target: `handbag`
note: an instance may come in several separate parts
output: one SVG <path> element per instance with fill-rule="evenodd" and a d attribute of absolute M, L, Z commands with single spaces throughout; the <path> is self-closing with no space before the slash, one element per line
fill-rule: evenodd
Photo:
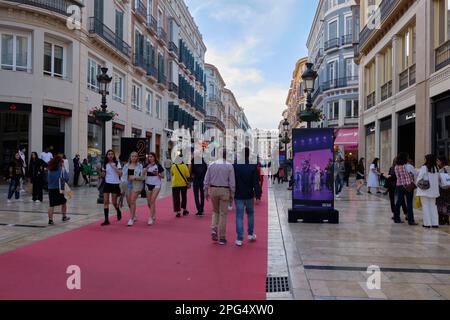
<path fill-rule="evenodd" d="M 417 196 L 415 198 L 415 207 L 418 209 L 422 208 L 421 197 Z"/>
<path fill-rule="evenodd" d="M 446 171 L 444 172 L 439 174 L 440 178 L 440 187 L 443 189 L 450 189 L 450 176 Z"/>
<path fill-rule="evenodd" d="M 63 194 L 67 199 L 71 199 L 73 195 L 73 193 L 69 185 L 64 180 L 64 175 L 63 171 L 64 169 L 61 170 L 61 175 L 59 181 L 59 188 L 60 194 Z"/>
<path fill-rule="evenodd" d="M 176 163 L 176 167 L 181 176 L 184 180 L 186 183 L 188 189 L 191 188 L 191 182 L 189 182 L 187 178 L 183 175 L 177 164 Z"/>
<path fill-rule="evenodd" d="M 427 177 L 427 179 L 421 178 L 417 183 L 417 187 L 421 189 L 422 190 L 426 190 L 430 189 L 430 183 L 428 173 L 428 168 L 426 173 Z"/>

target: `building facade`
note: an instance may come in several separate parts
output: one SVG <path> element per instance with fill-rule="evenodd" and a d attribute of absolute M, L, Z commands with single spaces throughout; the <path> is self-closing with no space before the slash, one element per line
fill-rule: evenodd
<path fill-rule="evenodd" d="M 393 159 L 398 152 L 407 152 L 417 166 L 424 162 L 424 156 L 429 153 L 450 157 L 450 137 L 448 128 L 450 109 L 450 0 L 393 0 L 391 1 L 357 1 L 358 6 L 354 8 L 355 25 L 360 25 L 361 31 L 355 41 L 356 61 L 360 66 L 360 151 L 369 160 L 378 156 L 381 160 L 381 170 L 386 173 Z"/>
<path fill-rule="evenodd" d="M 223 94 L 226 84 L 216 66 L 209 64 L 205 64 L 207 97 L 206 100 L 206 111 L 205 126 L 210 136 L 206 137 L 209 141 L 215 141 L 216 138 L 220 136 L 224 136 L 226 128 L 224 121 L 225 121 L 225 105 L 223 99 Z"/>
<path fill-rule="evenodd" d="M 108 109 L 117 113 L 117 117 L 106 125 L 106 149 L 113 149 L 120 155 L 120 137 L 148 137 L 150 142 L 149 149 L 155 151 L 162 161 L 170 147 L 169 140 L 176 107 L 181 126 L 192 129 L 194 120 L 204 120 L 204 97 L 205 93 L 204 64 L 205 46 L 200 33 L 184 2 L 180 0 L 116 1 L 39 0 L 31 2 L 15 1 L 0 1 L 0 27 L 1 47 L 0 87 L 1 159 L 4 164 L 18 147 L 25 146 L 28 151 L 40 151 L 49 146 L 71 158 L 78 153 L 83 157 L 91 156 L 98 157 L 102 147 L 101 124 L 90 116 L 90 110 L 101 103 L 96 76 L 100 73 L 100 67 L 107 67 L 109 76 L 113 78 L 107 99 Z"/>
<path fill-rule="evenodd" d="M 348 156 L 357 157 L 358 141 L 356 137 L 358 133 L 359 102 L 358 87 L 358 66 L 354 63 L 352 7 L 354 0 L 320 0 L 316 12 L 307 43 L 309 58 L 318 74 L 313 95 L 313 107 L 323 110 L 326 119 L 317 126 L 335 128 L 336 147 Z"/>

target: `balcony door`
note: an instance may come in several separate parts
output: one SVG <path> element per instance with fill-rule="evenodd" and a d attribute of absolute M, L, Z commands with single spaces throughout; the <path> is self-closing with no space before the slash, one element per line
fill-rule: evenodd
<path fill-rule="evenodd" d="M 97 20 L 102 22 L 103 24 L 104 18 L 104 0 L 95 0 L 94 5 L 94 16 Z"/>
<path fill-rule="evenodd" d="M 337 21 L 330 22 L 328 26 L 328 40 L 336 39 L 338 36 L 338 21 L 336 20 Z"/>

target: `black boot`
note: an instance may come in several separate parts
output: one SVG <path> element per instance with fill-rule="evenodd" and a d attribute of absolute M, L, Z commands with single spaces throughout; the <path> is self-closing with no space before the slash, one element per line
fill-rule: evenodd
<path fill-rule="evenodd" d="M 109 208 L 104 208 L 104 212 L 105 220 L 101 225 L 101 226 L 105 226 L 110 224 L 109 219 Z"/>
<path fill-rule="evenodd" d="M 119 207 L 116 207 L 117 216 L 117 220 L 120 221 L 122 219 L 122 215 L 121 211 Z"/>

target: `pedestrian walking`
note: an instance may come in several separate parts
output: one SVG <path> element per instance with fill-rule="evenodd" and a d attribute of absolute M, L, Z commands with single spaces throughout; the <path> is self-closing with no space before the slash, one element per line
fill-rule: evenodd
<path fill-rule="evenodd" d="M 167 156 L 165 161 L 164 162 L 164 167 L 166 171 L 166 176 L 167 182 L 171 182 L 171 173 L 172 161 L 170 157 L 171 157 L 169 153 L 167 153 Z"/>
<path fill-rule="evenodd" d="M 392 214 L 394 215 L 395 213 L 395 199 L 397 183 L 397 178 L 395 172 L 395 167 L 397 162 L 397 158 L 394 158 L 392 165 L 389 170 L 389 173 L 388 173 L 386 185 L 389 196 L 390 203 L 391 209 Z M 401 205 L 402 209 L 404 213 L 405 217 L 407 217 L 407 210 L 406 203 L 404 200 Z M 394 220 L 394 216 L 392 218 Z"/>
<path fill-rule="evenodd" d="M 237 238 L 235 244 L 242 247 L 244 238 L 244 209 L 247 214 L 247 224 L 248 222 L 247 235 L 249 241 L 256 241 L 256 235 L 254 232 L 254 199 L 260 199 L 262 192 L 259 173 L 256 165 L 249 162 L 250 151 L 249 147 L 243 150 L 245 162 L 244 164 L 234 164 L 235 186 L 235 194 L 234 196 L 236 208 L 236 228 Z"/>
<path fill-rule="evenodd" d="M 64 195 L 64 186 L 69 180 L 69 175 L 65 169 L 63 160 L 61 156 L 56 156 L 49 161 L 48 166 L 48 193 L 49 197 L 48 220 L 49 218 L 48 225 L 54 225 L 53 217 L 54 213 L 54 207 L 61 206 L 62 217 L 62 221 L 65 222 L 69 221 L 71 219 L 67 215 L 67 200 Z"/>
<path fill-rule="evenodd" d="M 439 218 L 439 224 L 442 225 L 450 224 L 449 220 L 450 210 L 450 189 L 440 188 L 440 195 L 436 202 L 438 210 Z M 450 174 L 450 167 L 448 164 L 446 157 L 442 156 L 437 158 L 437 163 L 440 174 Z"/>
<path fill-rule="evenodd" d="M 345 173 L 344 174 L 344 184 L 348 187 L 349 187 L 349 183 L 350 177 L 352 170 L 352 165 L 350 159 L 346 158 L 344 162 Z"/>
<path fill-rule="evenodd" d="M 24 176 L 20 181 L 20 192 L 25 192 L 24 188 L 23 187 L 24 183 L 24 179 L 27 174 L 27 168 L 26 153 L 26 149 L 25 147 L 21 147 L 18 152 L 22 160 L 23 165 L 24 169 Z"/>
<path fill-rule="evenodd" d="M 175 160 L 175 161 L 172 165 L 171 170 L 172 180 L 171 178 L 172 186 L 172 195 L 174 211 L 177 218 L 181 218 L 181 210 L 183 210 L 183 216 L 189 215 L 189 211 L 187 209 L 187 191 L 190 186 L 190 174 L 188 166 L 184 163 L 181 154 Z"/>
<path fill-rule="evenodd" d="M 370 166 L 369 172 L 368 183 L 368 193 L 371 194 L 371 188 L 375 188 L 377 192 L 375 192 L 379 194 L 381 193 L 380 188 L 380 176 L 381 174 L 379 170 L 379 158 L 375 158 Z"/>
<path fill-rule="evenodd" d="M 406 204 L 408 216 L 408 221 L 409 225 L 417 225 L 414 219 L 413 205 L 414 191 L 416 187 L 414 181 L 414 175 L 407 170 L 408 156 L 407 154 L 402 152 L 397 156 L 397 160 L 395 168 L 395 173 L 397 180 L 396 192 L 397 194 L 397 199 L 395 207 L 394 218 L 394 223 L 402 223 L 400 216 L 400 208 L 406 197 Z"/>
<path fill-rule="evenodd" d="M 335 190 L 336 198 L 340 198 L 340 194 L 342 191 L 344 182 L 345 168 L 344 162 L 341 155 L 338 155 L 336 161 L 334 165 L 335 188 Z"/>
<path fill-rule="evenodd" d="M 357 191 L 357 195 L 362 195 L 362 194 L 361 190 L 364 185 L 365 179 L 365 168 L 364 164 L 365 158 L 361 158 L 358 163 L 356 169 L 357 170 L 356 177 Z"/>
<path fill-rule="evenodd" d="M 193 180 L 193 190 L 197 211 L 196 215 L 201 217 L 204 213 L 204 205 L 205 201 L 204 192 L 204 180 L 208 167 L 204 159 L 200 154 L 196 153 L 190 166 L 190 170 L 191 176 Z"/>
<path fill-rule="evenodd" d="M 439 228 L 439 217 L 435 199 L 439 198 L 439 183 L 440 179 L 436 156 L 432 154 L 425 155 L 425 164 L 420 168 L 417 179 L 417 191 L 416 196 L 421 198 L 423 217 L 423 227 L 428 228 Z"/>
<path fill-rule="evenodd" d="M 144 173 L 144 169 L 143 165 L 139 161 L 139 156 L 137 152 L 132 152 L 127 163 L 124 167 L 122 171 L 122 177 L 121 179 L 124 184 L 126 183 L 126 198 L 130 212 L 130 218 L 127 225 L 131 228 L 137 220 L 136 205 L 137 199 L 142 191 L 143 185 L 145 178 Z"/>
<path fill-rule="evenodd" d="M 66 156 L 65 154 L 61 153 L 61 155 L 63 159 L 64 167 L 67 173 L 70 175 L 70 168 L 69 161 Z"/>
<path fill-rule="evenodd" d="M 83 159 L 83 161 L 81 165 L 81 172 L 85 185 L 90 185 L 90 177 L 92 174 L 92 166 L 89 164 L 87 159 Z"/>
<path fill-rule="evenodd" d="M 147 158 L 147 165 L 144 170 L 145 181 L 146 187 L 146 194 L 147 204 L 149 208 L 150 212 L 148 221 L 148 225 L 153 225 L 156 219 L 156 200 L 160 192 L 162 183 L 162 179 L 164 179 L 164 169 L 159 163 L 154 152 L 150 152 Z"/>
<path fill-rule="evenodd" d="M 7 202 L 10 203 L 14 194 L 16 200 L 20 200 L 20 182 L 25 176 L 25 170 L 23 161 L 18 152 L 16 152 L 13 159 L 10 162 L 8 166 L 8 176 L 9 186 L 7 198 Z"/>
<path fill-rule="evenodd" d="M 116 210 L 117 216 L 117 220 L 120 221 L 122 217 L 121 211 L 118 205 L 118 197 L 121 193 L 120 188 L 120 178 L 122 174 L 121 166 L 113 150 L 108 150 L 105 155 L 103 165 L 101 169 L 101 175 L 104 180 L 103 185 L 103 197 L 104 217 L 105 219 L 101 226 L 105 226 L 110 225 L 109 218 L 109 211 L 110 197 L 111 195 L 112 204 Z"/>
<path fill-rule="evenodd" d="M 222 153 L 222 158 L 215 161 L 209 166 L 205 177 L 204 186 L 205 197 L 207 201 L 211 200 L 213 206 L 212 225 L 212 241 L 219 241 L 219 244 L 224 245 L 227 243 L 226 236 L 226 223 L 228 206 L 235 192 L 235 177 L 233 165 L 225 159 L 228 159 L 225 148 Z"/>
<path fill-rule="evenodd" d="M 28 168 L 28 176 L 32 185 L 32 202 L 39 203 L 43 201 L 43 183 L 44 179 L 43 176 L 45 173 L 45 168 L 47 165 L 43 160 L 39 158 L 36 152 L 31 152 L 30 162 Z"/>
<path fill-rule="evenodd" d="M 74 176 L 73 183 L 74 187 L 78 187 L 79 179 L 81 171 L 80 155 L 78 153 L 73 160 L 74 172 Z"/>

